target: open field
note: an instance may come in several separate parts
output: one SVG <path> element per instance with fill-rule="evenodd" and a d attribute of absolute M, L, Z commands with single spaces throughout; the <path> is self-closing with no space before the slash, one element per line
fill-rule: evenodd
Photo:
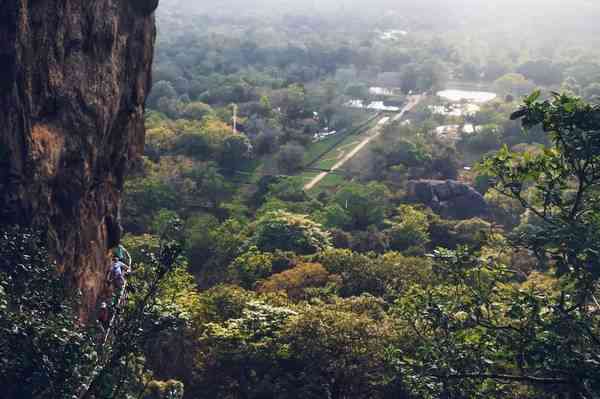
<path fill-rule="evenodd" d="M 349 151 L 338 161 L 332 167 L 324 167 L 321 169 L 327 169 L 331 171 L 325 171 L 316 176 L 316 177 L 304 186 L 305 190 L 308 191 L 313 189 L 332 174 L 330 172 L 340 169 L 350 160 L 366 147 L 368 146 L 370 142 L 381 134 L 385 125 L 390 121 L 390 117 L 386 116 L 380 118 L 376 118 L 371 121 L 372 127 L 369 128 L 364 135 L 365 138 L 361 140 L 359 144 Z M 424 97 L 420 95 L 416 95 L 409 98 L 409 100 L 398 115 L 400 118 L 407 112 L 416 107 Z M 339 145 L 344 145 L 344 139 Z M 340 178 L 345 179 L 341 176 L 336 176 Z"/>

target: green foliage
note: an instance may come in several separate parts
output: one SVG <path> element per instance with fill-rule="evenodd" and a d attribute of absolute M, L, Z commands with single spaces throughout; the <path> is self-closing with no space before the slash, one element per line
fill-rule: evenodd
<path fill-rule="evenodd" d="M 175 211 L 165 209 L 161 209 L 155 214 L 150 226 L 150 232 L 160 236 L 169 228 L 170 224 L 173 219 L 178 219 L 179 217 Z"/>
<path fill-rule="evenodd" d="M 391 249 L 396 251 L 405 252 L 416 255 L 423 255 L 426 248 L 429 242 L 429 223 L 427 215 L 411 206 L 406 205 L 402 205 L 398 210 L 399 215 L 387 232 Z"/>
<path fill-rule="evenodd" d="M 437 250 L 433 255 L 437 282 L 430 286 L 416 285 L 396 303 L 397 330 L 404 331 L 393 362 L 403 373 L 412 390 L 424 397 L 465 395 L 469 397 L 509 397 L 513 396 L 546 397 L 562 394 L 588 396 L 597 391 L 599 347 L 596 338 L 598 326 L 594 319 L 597 276 L 597 239 L 594 234 L 598 210 L 594 199 L 599 177 L 596 172 L 600 149 L 594 133 L 598 128 L 598 110 L 578 99 L 560 94 L 541 102 L 539 91 L 526 98 L 524 107 L 513 115 L 528 126 L 540 123 L 550 135 L 552 146 L 541 152 L 511 153 L 506 147 L 482 163 L 481 170 L 494 178 L 495 189 L 521 204 L 534 222 L 509 240 L 511 250 L 526 249 L 537 255 L 537 270 L 545 270 L 549 262 L 556 276 L 534 272 L 521 284 L 517 278 L 519 271 L 511 269 L 489 254 L 490 247 L 474 252 L 459 248 L 455 251 Z M 483 221 L 473 220 L 455 227 L 477 240 L 478 232 L 489 229 Z"/>
<path fill-rule="evenodd" d="M 154 381 L 149 382 L 143 394 L 142 399 L 179 399 L 183 398 L 184 392 L 184 387 L 182 383 L 178 381 L 173 380 L 165 381 Z"/>
<path fill-rule="evenodd" d="M 103 345 L 98 345 L 105 335 L 90 319 L 88 327 L 82 323 L 77 312 L 77 298 L 70 296 L 63 277 L 58 273 L 56 265 L 48 261 L 48 255 L 39 234 L 18 228 L 2 230 L 0 244 L 0 306 L 3 310 L 0 316 L 0 338 L 1 350 L 0 380 L 4 388 L 3 395 L 8 398 L 36 397 L 69 398 L 88 393 L 94 397 L 136 393 L 148 373 L 142 357 L 144 344 L 167 330 L 180 326 L 183 320 L 179 311 L 171 307 L 176 295 L 184 295 L 184 287 L 190 292 L 190 282 L 182 271 L 172 274 L 179 252 L 176 244 L 164 241 L 155 255 L 149 255 L 149 264 L 136 264 L 136 271 L 128 279 L 129 299 L 113 325 L 114 340 L 109 340 Z"/>
<path fill-rule="evenodd" d="M 204 198 L 208 203 L 209 207 L 216 209 L 227 199 L 229 198 L 234 190 L 232 184 L 219 169 L 217 165 L 211 162 L 196 166 L 182 175 L 185 182 L 188 178 L 191 182 L 192 186 L 188 191 L 182 194 L 187 194 L 191 197 L 191 201 L 200 201 Z"/>
<path fill-rule="evenodd" d="M 122 240 L 122 244 L 128 251 L 133 259 L 140 263 L 145 264 L 149 264 L 154 253 L 155 253 L 160 249 L 160 236 L 148 234 L 138 235 L 126 234 Z"/>
<path fill-rule="evenodd" d="M 300 170 L 303 165 L 304 159 L 304 151 L 303 147 L 297 144 L 292 143 L 282 146 L 277 156 L 277 163 L 280 169 L 286 173 L 294 173 Z"/>
<path fill-rule="evenodd" d="M 552 147 L 537 153 L 512 153 L 505 147 L 498 154 L 485 160 L 481 167 L 496 177 L 496 187 L 502 193 L 518 201 L 542 221 L 542 230 L 539 236 L 522 237 L 526 244 L 536 249 L 553 251 L 552 255 L 559 263 L 561 272 L 570 268 L 583 279 L 589 274 L 594 278 L 600 277 L 594 254 L 598 247 L 594 234 L 588 233 L 595 230 L 594 190 L 599 178 L 595 171 L 599 166 L 600 158 L 597 154 L 600 150 L 600 145 L 594 133 L 598 126 L 598 110 L 576 98 L 557 95 L 551 99 L 541 102 L 535 96 L 528 99 L 523 109 L 514 114 L 515 119 L 521 117 L 526 126 L 541 124 L 551 137 Z M 530 195 L 526 190 L 529 186 L 532 190 Z"/>
<path fill-rule="evenodd" d="M 339 294 L 345 297 L 356 296 L 366 293 L 379 297 L 391 302 L 400 295 L 402 295 L 404 290 L 413 283 L 428 281 L 431 268 L 429 261 L 423 258 L 406 257 L 398 253 L 391 252 L 378 256 L 363 255 L 344 249 L 332 249 L 321 252 L 315 259 L 322 264 L 329 273 L 341 276 L 342 284 Z"/>
<path fill-rule="evenodd" d="M 243 161 L 251 158 L 252 152 L 252 146 L 248 138 L 242 134 L 235 134 L 227 137 L 223 140 L 220 158 L 220 164 L 227 168 L 236 169 Z"/>
<path fill-rule="evenodd" d="M 154 84 L 152 89 L 151 94 L 148 99 L 148 105 L 157 105 L 159 100 L 162 98 L 167 98 L 171 99 L 176 97 L 177 93 L 171 83 L 167 81 L 159 81 Z"/>
<path fill-rule="evenodd" d="M 272 272 L 273 255 L 269 253 L 263 253 L 258 250 L 258 248 L 253 246 L 241 255 L 237 257 L 229 267 L 229 272 L 231 280 L 238 283 L 242 287 L 248 289 L 253 288 L 255 283 L 259 280 L 268 277 Z"/>
<path fill-rule="evenodd" d="M 252 239 L 253 243 L 262 251 L 272 252 L 276 250 L 291 251 L 301 254 L 311 254 L 330 246 L 330 234 L 323 230 L 322 226 L 314 222 L 307 217 L 303 215 L 292 214 L 284 211 L 274 211 L 266 214 L 258 220 L 256 227 L 256 231 Z"/>
<path fill-rule="evenodd" d="M 309 299 L 311 295 L 316 293 L 315 289 L 331 288 L 335 289 L 339 282 L 337 277 L 328 273 L 322 265 L 315 263 L 301 263 L 290 269 L 273 275 L 258 285 L 257 290 L 260 293 L 275 292 L 285 292 L 288 298 L 294 301 L 305 300 Z"/>
<path fill-rule="evenodd" d="M 385 214 L 385 206 L 387 191 L 384 185 L 373 183 L 367 184 L 369 185 L 348 184 L 338 191 L 335 196 L 334 201 L 348 213 L 352 221 L 351 227 L 358 229 L 364 229 L 371 225 L 379 225 L 383 221 Z"/>
<path fill-rule="evenodd" d="M 282 338 L 292 360 L 300 365 L 302 380 L 299 397 L 368 398 L 382 398 L 386 384 L 394 376 L 387 372 L 384 361 L 385 349 L 391 330 L 386 322 L 375 322 L 366 315 L 341 310 L 334 307 L 311 306 L 304 309 L 296 316 L 292 316 L 284 329 Z M 390 394 L 401 398 L 402 390 L 397 388 Z"/>
<path fill-rule="evenodd" d="M 408 335 L 401 342 L 395 361 L 402 370 L 412 390 L 424 397 L 438 397 L 444 395 L 464 394 L 470 397 L 483 397 L 478 380 L 469 380 L 468 377 L 452 379 L 446 377 L 456 374 L 464 375 L 477 374 L 476 370 L 494 368 L 497 361 L 507 355 L 500 347 L 495 347 L 496 342 L 500 345 L 502 338 L 497 336 L 495 331 L 482 326 L 487 316 L 502 315 L 502 309 L 484 301 L 493 301 L 492 294 L 495 280 L 506 281 L 506 277 L 499 270 L 492 268 L 460 251 L 455 253 L 441 250 L 435 253 L 438 260 L 435 271 L 443 278 L 443 283 L 430 287 L 413 287 L 396 305 L 395 314 L 399 330 Z M 486 392 L 487 395 L 497 395 L 501 392 Z M 412 333 L 416 327 L 419 332 L 418 336 Z M 471 290 L 476 290 L 477 294 L 471 295 Z M 498 330 L 497 334 L 501 336 L 503 332 Z"/>
<path fill-rule="evenodd" d="M 199 354 L 197 366 L 200 380 L 206 388 L 199 397 L 213 398 L 217 397 L 222 398 L 241 395 L 257 396 L 268 394 L 272 395 L 277 393 L 278 389 L 277 385 L 274 381 L 282 372 L 278 362 L 283 353 L 278 349 L 277 338 L 284 322 L 295 313 L 290 308 L 271 306 L 258 301 L 251 301 L 244 305 L 241 315 L 236 318 L 232 318 L 219 323 L 209 323 L 205 325 L 206 330 L 200 341 L 204 350 Z"/>
<path fill-rule="evenodd" d="M 302 180 L 298 178 L 286 177 L 280 179 L 269 186 L 267 197 L 274 197 L 280 200 L 290 202 L 298 202 L 307 201 L 309 198 L 303 188 Z"/>
<path fill-rule="evenodd" d="M 547 86 L 559 84 L 563 81 L 563 70 L 562 66 L 549 60 L 540 59 L 540 60 L 529 61 L 521 65 L 517 68 L 517 72 L 538 84 Z"/>
<path fill-rule="evenodd" d="M 523 75 L 516 73 L 509 73 L 496 80 L 494 84 L 498 91 L 505 94 L 511 94 L 516 96 L 521 97 L 529 93 L 534 89 L 535 85 L 531 82 L 526 79 Z"/>
<path fill-rule="evenodd" d="M 200 378 L 207 390 L 198 397 L 224 397 L 244 394 L 253 397 L 335 397 L 382 398 L 385 382 L 394 377 L 385 372 L 383 360 L 385 343 L 390 335 L 388 324 L 376 323 L 366 313 L 343 310 L 353 305 L 342 303 L 325 307 L 321 306 L 307 307 L 298 312 L 287 307 L 271 306 L 257 300 L 246 303 L 241 316 L 218 323 L 209 323 L 200 343 L 204 349 L 199 357 L 198 368 Z"/>
<path fill-rule="evenodd" d="M 278 102 L 286 121 L 292 122 L 301 117 L 304 112 L 305 90 L 301 85 L 293 84 L 282 92 Z"/>
<path fill-rule="evenodd" d="M 247 240 L 247 229 L 244 222 L 236 219 L 229 219 L 219 224 L 216 218 L 210 215 L 199 215 L 189 219 L 186 228 L 186 250 L 192 268 L 200 277 L 200 285 L 209 286 L 227 281 L 227 267 L 236 257 L 240 255 Z"/>
<path fill-rule="evenodd" d="M 326 206 L 323 211 L 320 215 L 324 225 L 329 228 L 335 228 L 346 229 L 352 227 L 352 216 L 343 207 L 336 203 Z"/>
<path fill-rule="evenodd" d="M 464 148 L 467 151 L 474 154 L 484 154 L 490 151 L 499 149 L 502 144 L 503 135 L 501 129 L 495 125 L 485 125 L 480 127 L 480 130 L 468 135 L 463 135 L 457 145 Z"/>
<path fill-rule="evenodd" d="M 208 105 L 204 103 L 200 102 L 192 102 L 185 105 L 182 110 L 181 116 L 186 119 L 197 120 L 201 120 L 205 117 L 211 115 L 213 109 Z"/>
<path fill-rule="evenodd" d="M 231 127 L 220 119 L 209 109 L 205 109 L 206 104 L 198 103 L 190 103 L 184 107 L 182 112 L 189 112 L 199 115 L 185 119 L 172 119 L 158 117 L 156 113 L 151 113 L 147 120 L 147 131 L 146 154 L 154 159 L 169 156 L 184 155 L 198 161 L 209 160 L 217 162 L 224 168 L 236 168 L 244 161 L 252 157 L 252 144 L 246 135 L 233 131 Z"/>
<path fill-rule="evenodd" d="M 199 306 L 194 316 L 194 322 L 197 328 L 204 329 L 206 323 L 219 322 L 223 322 L 227 320 L 240 318 L 247 303 L 255 299 L 255 294 L 251 291 L 247 291 L 238 286 L 232 285 L 218 285 L 201 293 L 199 300 Z"/>
<path fill-rule="evenodd" d="M 120 309 L 116 321 L 112 326 L 111 334 L 115 338 L 106 342 L 101 358 L 86 390 L 90 395 L 99 396 L 138 394 L 144 391 L 144 386 L 149 374 L 148 365 L 156 361 L 157 352 L 151 353 L 148 360 L 144 357 L 149 343 L 156 343 L 181 331 L 188 324 L 191 298 L 187 294 L 193 294 L 194 283 L 185 270 L 186 266 L 181 254 L 181 244 L 164 236 L 160 241 L 157 251 L 146 256 L 146 263 L 135 263 L 127 279 L 127 300 Z M 179 226 L 175 224 L 166 230 L 175 233 Z"/>
<path fill-rule="evenodd" d="M 126 216 L 124 223 L 128 230 L 132 232 L 140 233 L 144 231 L 145 227 L 150 225 L 155 214 L 162 210 L 172 210 L 177 197 L 176 191 L 164 182 L 156 178 L 146 178 L 127 181 L 126 188 L 128 195 L 123 205 Z"/>
<path fill-rule="evenodd" d="M 600 67 L 580 50 L 548 42 L 539 23 L 536 46 L 513 47 L 529 34 L 526 28 L 503 34 L 480 32 L 466 40 L 463 29 L 441 39 L 415 30 L 390 40 L 382 38 L 366 16 L 354 17 L 352 30 L 329 29 L 354 14 L 305 16 L 293 9 L 283 21 L 262 9 L 273 4 L 268 1 L 248 14 L 241 8 L 224 20 L 216 14 L 198 23 L 197 14 L 164 12 L 154 74 L 158 83 L 148 101 L 146 157 L 143 168 L 128 184 L 132 194 L 125 202 L 124 221 L 129 231 L 161 233 L 168 218 L 176 214 L 185 220 L 185 253 L 161 284 L 156 311 L 167 320 L 185 322 L 144 345 L 145 359 L 124 357 L 128 370 L 154 369 L 157 377 L 141 372 L 126 381 L 141 394 L 149 382 L 147 395 L 165 395 L 164 383 L 150 381 L 173 377 L 186 383 L 186 396 L 197 398 L 522 398 L 595 397 L 598 391 L 597 296 L 598 210 L 597 109 L 568 96 L 545 97 L 547 87 L 528 96 L 514 119 L 524 118 L 525 133 L 518 120 L 507 120 L 515 99 L 531 92 L 536 84 L 560 87 L 594 100 Z M 308 146 L 318 128 L 348 129 L 363 111 L 344 107 L 349 98 L 369 99 L 368 83 L 419 92 L 440 89 L 451 72 L 470 80 L 466 85 L 493 84 L 500 97 L 483 105 L 475 115 L 455 116 L 432 115 L 433 95 L 409 113 L 410 123 L 390 123 L 362 155 L 347 165 L 354 181 L 323 189 L 317 199 L 304 191 L 305 178 L 270 177 L 270 173 L 299 173 L 311 153 L 326 143 Z M 429 211 L 406 205 L 406 181 L 413 179 L 451 179 L 473 182 L 491 205 L 487 219 L 445 220 Z M 131 282 L 146 291 L 161 247 L 159 237 L 138 235 L 124 239 L 144 265 Z M 468 124 L 478 127 L 455 143 L 442 142 L 430 132 L 439 124 Z M 479 176 L 465 168 L 487 154 Z M 231 130 L 232 102 L 238 106 L 238 134 Z M 445 30 L 444 24 L 425 16 L 412 18 Z M 324 226 L 332 229 L 335 244 L 348 250 L 333 249 Z M 520 27 L 527 26 L 523 18 L 501 18 Z M 401 107 L 404 95 L 385 99 Z M 0 309 L 8 306 L 0 285 Z M 344 139 L 340 153 L 357 137 Z M 173 27 L 188 29 L 181 37 Z M 196 276 L 185 271 L 187 260 Z"/>
<path fill-rule="evenodd" d="M 518 200 L 509 198 L 499 193 L 495 190 L 489 190 L 485 195 L 486 202 L 490 205 L 491 212 L 493 213 L 494 220 L 508 228 L 510 231 L 520 223 L 520 217 L 524 210 L 521 204 Z"/>
<path fill-rule="evenodd" d="M 491 224 L 479 218 L 474 218 L 459 222 L 455 225 L 454 230 L 457 233 L 455 238 L 460 245 L 469 247 L 479 249 L 486 243 L 493 233 Z"/>
<path fill-rule="evenodd" d="M 392 146 L 385 149 L 387 161 L 389 165 L 394 165 L 401 164 L 407 167 L 417 167 L 430 160 L 430 155 L 426 153 L 423 147 L 408 140 L 402 139 Z"/>
<path fill-rule="evenodd" d="M 185 230 L 186 239 L 185 246 L 188 253 L 188 258 L 193 259 L 206 259 L 209 255 L 213 245 L 212 240 L 214 236 L 211 232 L 219 227 L 218 219 L 211 215 L 197 215 L 187 220 Z"/>
<path fill-rule="evenodd" d="M 160 301 L 179 307 L 178 311 L 180 315 L 183 313 L 189 313 L 196 303 L 198 299 L 197 298 L 196 284 L 194 278 L 188 271 L 188 267 L 186 259 L 182 257 L 178 257 L 168 273 L 164 277 L 160 284 Z M 131 273 L 130 280 L 130 284 L 143 286 L 148 281 L 152 279 L 152 273 L 156 272 L 152 266 L 156 261 L 156 256 L 161 250 L 161 245 L 164 244 L 159 236 L 154 236 L 146 234 L 141 236 L 127 235 L 123 238 L 122 243 L 127 249 L 136 263 L 135 271 Z M 172 226 L 165 225 L 164 233 L 168 233 Z M 173 223 L 172 219 L 168 223 Z"/>
<path fill-rule="evenodd" d="M 365 101 L 369 98 L 369 94 L 368 87 L 364 84 L 359 83 L 357 84 L 352 84 L 348 85 L 345 89 L 345 94 L 350 97 L 354 99 L 365 100 Z"/>
<path fill-rule="evenodd" d="M 3 388 L 3 396 L 10 398 L 24 398 L 47 397 L 59 398 L 70 397 L 76 393 L 83 378 L 91 369 L 97 356 L 95 348 L 94 335 L 79 324 L 76 308 L 76 298 L 68 296 L 66 287 L 54 264 L 48 260 L 48 255 L 38 233 L 16 228 L 3 228 L 0 234 L 0 358 L 0 382 Z"/>
<path fill-rule="evenodd" d="M 499 230 L 489 222 L 478 218 L 463 220 L 445 220 L 434 214 L 428 214 L 429 222 L 429 231 L 431 242 L 434 247 L 442 247 L 450 249 L 455 249 L 461 246 L 465 246 L 479 249 L 493 240 L 501 238 Z"/>

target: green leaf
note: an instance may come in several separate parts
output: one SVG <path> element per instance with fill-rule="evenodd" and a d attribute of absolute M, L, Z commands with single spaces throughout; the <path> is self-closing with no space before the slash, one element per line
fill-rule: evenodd
<path fill-rule="evenodd" d="M 541 95 L 541 91 L 542 90 L 538 89 L 536 90 L 524 100 L 525 104 L 529 106 L 531 105 L 538 100 Z"/>

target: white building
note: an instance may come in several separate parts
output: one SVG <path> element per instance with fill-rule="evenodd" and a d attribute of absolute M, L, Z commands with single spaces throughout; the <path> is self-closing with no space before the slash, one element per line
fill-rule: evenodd
<path fill-rule="evenodd" d="M 473 115 L 480 111 L 481 107 L 477 104 L 463 103 L 454 103 L 456 104 L 442 105 L 432 105 L 428 108 L 435 114 L 447 116 L 454 116 L 458 117 L 463 116 Z"/>
<path fill-rule="evenodd" d="M 325 131 L 321 132 L 315 133 L 313 137 L 313 142 L 315 142 L 320 141 L 336 134 L 337 134 L 337 131 L 334 130 L 330 131 L 327 128 Z"/>
<path fill-rule="evenodd" d="M 394 96 L 394 89 L 387 88 L 381 87 L 370 87 L 368 92 L 372 95 L 377 96 Z"/>
<path fill-rule="evenodd" d="M 496 93 L 480 91 L 453 90 L 452 90 L 445 90 L 437 92 L 437 96 L 453 102 L 457 102 L 466 101 L 466 102 L 482 104 L 493 100 L 497 97 Z"/>
<path fill-rule="evenodd" d="M 351 100 L 344 105 L 353 108 L 359 108 L 380 111 L 392 112 L 396 112 L 400 111 L 400 107 L 390 106 L 386 106 L 383 101 L 374 101 L 369 104 L 365 106 L 362 100 Z"/>

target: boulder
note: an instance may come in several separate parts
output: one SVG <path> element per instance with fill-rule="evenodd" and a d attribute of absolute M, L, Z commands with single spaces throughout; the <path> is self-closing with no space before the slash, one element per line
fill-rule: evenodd
<path fill-rule="evenodd" d="M 428 206 L 443 217 L 453 219 L 468 219 L 476 217 L 484 217 L 488 215 L 488 205 L 482 195 L 473 188 L 467 184 L 452 180 L 413 180 L 408 182 L 408 193 L 411 198 Z"/>

